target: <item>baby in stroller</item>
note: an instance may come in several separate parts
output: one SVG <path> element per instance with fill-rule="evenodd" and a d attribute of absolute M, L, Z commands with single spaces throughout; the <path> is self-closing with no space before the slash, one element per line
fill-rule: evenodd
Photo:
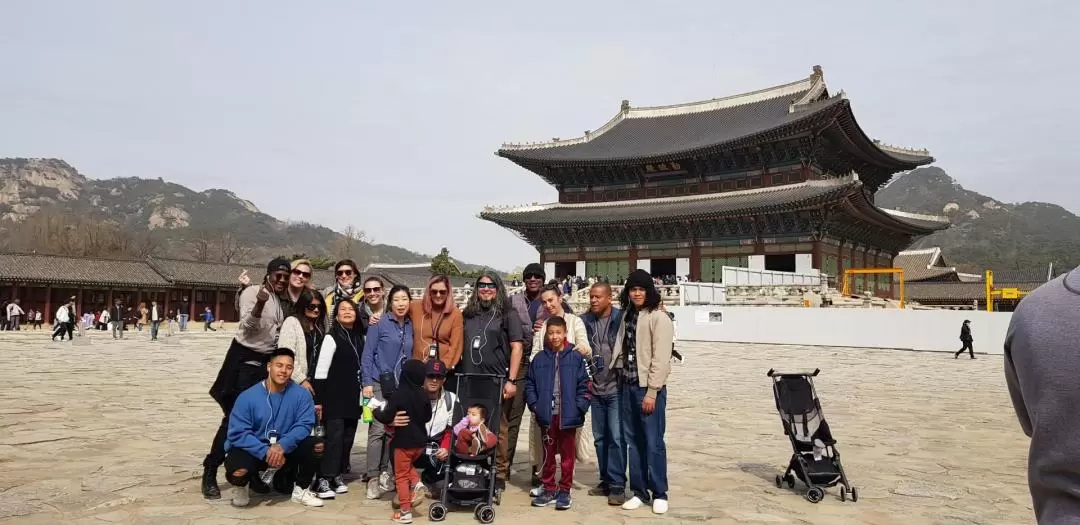
<path fill-rule="evenodd" d="M 473 507 L 474 517 L 482 523 L 492 523 L 495 518 L 494 506 L 499 503 L 500 495 L 495 489 L 496 466 L 495 455 L 499 429 L 497 424 L 494 431 L 487 426 L 488 414 L 498 415 L 500 412 L 505 375 L 474 373 L 458 373 L 456 394 L 461 405 L 469 407 L 467 414 L 452 430 L 449 462 L 443 473 L 444 477 L 440 500 L 432 503 L 428 510 L 428 518 L 433 522 L 444 521 L 450 505 Z"/>

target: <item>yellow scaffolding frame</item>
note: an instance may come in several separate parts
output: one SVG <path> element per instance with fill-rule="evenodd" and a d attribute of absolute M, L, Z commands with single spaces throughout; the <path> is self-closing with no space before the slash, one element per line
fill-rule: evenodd
<path fill-rule="evenodd" d="M 986 270 L 985 274 L 986 306 L 986 312 L 993 312 L 993 300 L 994 296 L 998 296 L 1002 299 L 1019 299 L 1029 293 L 1014 287 L 1010 288 L 994 289 L 993 270 Z"/>
<path fill-rule="evenodd" d="M 901 309 L 905 308 L 905 285 L 904 270 L 901 268 L 850 268 L 843 270 L 843 277 L 842 294 L 848 296 L 852 295 L 850 285 L 850 276 L 855 275 L 880 274 L 899 274 L 899 306 Z"/>

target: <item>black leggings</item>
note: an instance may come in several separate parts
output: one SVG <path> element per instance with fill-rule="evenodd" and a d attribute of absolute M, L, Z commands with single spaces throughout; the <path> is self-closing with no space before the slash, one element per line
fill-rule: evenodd
<path fill-rule="evenodd" d="M 963 346 L 960 350 L 955 353 L 954 357 L 958 357 L 966 350 L 968 351 L 971 358 L 974 358 L 973 352 L 972 341 L 963 341 Z"/>
<path fill-rule="evenodd" d="M 308 437 L 300 443 L 294 451 L 285 455 L 285 464 L 280 468 L 279 473 L 287 471 L 295 467 L 295 484 L 306 489 L 311 486 L 319 461 L 323 455 L 314 450 L 318 438 Z M 228 453 L 225 459 L 226 479 L 234 486 L 246 486 L 254 476 L 257 476 L 259 471 L 265 470 L 268 466 L 264 458 L 256 458 L 245 450 L 233 448 Z M 241 469 L 248 471 L 242 476 L 235 476 L 234 472 Z"/>
<path fill-rule="evenodd" d="M 342 474 L 349 463 L 358 425 L 358 419 L 332 419 L 324 421 L 325 433 L 325 452 L 321 460 L 319 472 L 323 478 L 333 478 Z"/>

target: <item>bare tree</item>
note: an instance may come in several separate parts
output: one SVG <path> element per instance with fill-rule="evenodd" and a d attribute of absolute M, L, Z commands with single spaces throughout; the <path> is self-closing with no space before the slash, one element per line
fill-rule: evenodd
<path fill-rule="evenodd" d="M 335 253 L 339 259 L 357 259 L 360 254 L 363 245 L 367 237 L 365 232 L 350 224 L 346 227 L 341 236 L 336 243 Z"/>
<path fill-rule="evenodd" d="M 209 228 L 200 228 L 194 231 L 194 237 L 191 242 L 193 249 L 195 260 L 202 262 L 208 262 L 212 259 L 212 255 L 219 235 L 219 233 Z"/>
<path fill-rule="evenodd" d="M 250 256 L 251 248 L 244 243 L 231 232 L 227 230 L 222 230 L 219 241 L 219 245 L 221 257 L 220 262 L 228 264 L 236 263 L 246 259 Z"/>

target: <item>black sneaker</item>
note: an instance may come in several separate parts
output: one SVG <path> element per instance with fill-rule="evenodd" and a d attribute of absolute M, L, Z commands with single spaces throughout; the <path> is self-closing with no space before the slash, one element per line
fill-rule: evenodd
<path fill-rule="evenodd" d="M 221 495 L 219 486 L 216 479 L 217 473 L 217 468 L 205 467 L 204 468 L 201 487 L 204 498 L 209 499 L 220 499 Z"/>
<path fill-rule="evenodd" d="M 609 496 L 609 489 L 603 484 L 601 484 L 589 490 L 588 493 L 589 496 Z"/>
<path fill-rule="evenodd" d="M 537 468 L 533 466 L 532 471 L 530 484 L 532 488 L 537 488 L 541 486 L 541 482 Z"/>
<path fill-rule="evenodd" d="M 614 491 L 609 491 L 609 494 L 607 496 L 607 502 L 609 506 L 622 506 L 626 502 L 625 491 L 623 490 L 618 490 Z"/>
<path fill-rule="evenodd" d="M 569 492 L 559 492 L 556 497 L 555 504 L 556 510 L 569 510 L 572 505 L 572 500 L 571 496 Z"/>
<path fill-rule="evenodd" d="M 531 505 L 535 507 L 545 507 L 556 503 L 557 493 L 545 491 L 531 500 Z"/>

